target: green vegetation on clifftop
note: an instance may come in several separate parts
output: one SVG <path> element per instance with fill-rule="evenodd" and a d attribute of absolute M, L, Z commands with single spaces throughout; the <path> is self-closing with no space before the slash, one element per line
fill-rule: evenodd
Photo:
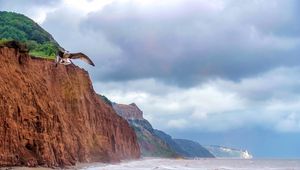
<path fill-rule="evenodd" d="M 11 12 L 0 11 L 0 43 L 10 40 L 16 40 L 25 43 L 30 51 L 30 54 L 39 57 L 50 58 L 54 58 L 59 47 L 59 45 L 49 33 L 32 20 L 24 15 Z"/>

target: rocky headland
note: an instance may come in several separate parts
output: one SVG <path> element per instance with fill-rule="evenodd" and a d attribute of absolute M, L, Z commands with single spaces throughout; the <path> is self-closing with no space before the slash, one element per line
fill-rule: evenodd
<path fill-rule="evenodd" d="M 0 166 L 36 166 L 53 167 L 74 165 L 78 162 L 109 162 L 118 161 L 124 159 L 135 159 L 140 157 L 140 151 L 136 136 L 133 130 L 125 120 L 115 113 L 115 111 L 101 100 L 99 98 L 93 89 L 91 81 L 87 72 L 77 66 L 71 65 L 66 66 L 62 65 L 55 66 L 54 61 L 32 57 L 21 47 L 15 46 L 0 45 L 0 52 L 0 131 Z"/>

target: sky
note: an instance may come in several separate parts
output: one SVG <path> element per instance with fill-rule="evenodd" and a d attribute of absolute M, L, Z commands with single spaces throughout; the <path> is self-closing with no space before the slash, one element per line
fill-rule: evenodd
<path fill-rule="evenodd" d="M 24 14 L 31 18 L 52 34 L 59 44 L 70 51 L 81 51 L 87 54 L 95 62 L 96 68 L 77 62 L 80 66 L 89 71 L 95 90 L 115 102 L 128 104 L 134 102 L 143 110 L 145 118 L 149 120 L 153 126 L 166 132 L 177 138 L 188 138 L 198 141 L 203 144 L 215 144 L 247 149 L 258 157 L 267 157 L 300 158 L 300 61 L 299 57 L 300 51 L 300 2 L 296 0 L 114 0 L 54 0 L 50 1 L 40 0 L 0 0 L 0 10 L 13 11 Z"/>

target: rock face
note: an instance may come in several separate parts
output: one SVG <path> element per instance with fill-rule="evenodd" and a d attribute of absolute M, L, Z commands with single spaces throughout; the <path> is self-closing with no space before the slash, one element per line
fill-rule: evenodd
<path fill-rule="evenodd" d="M 113 106 L 114 110 L 121 116 L 127 120 L 130 119 L 136 119 L 143 120 L 143 112 L 139 109 L 135 103 L 130 104 L 128 105 L 122 104 L 118 104 L 114 103 Z"/>
<path fill-rule="evenodd" d="M 114 103 L 113 107 L 119 115 L 125 118 L 134 129 L 137 135 L 139 144 L 141 149 L 142 156 L 163 157 L 185 157 L 189 158 L 200 157 L 210 158 L 214 157 L 208 150 L 202 147 L 199 143 L 188 140 L 179 139 L 177 140 L 174 139 L 169 135 L 162 131 L 153 128 L 147 120 L 143 118 L 142 111 L 138 108 L 136 104 L 124 105 L 126 104 L 118 104 Z M 105 102 L 109 99 L 103 97 L 102 98 Z"/>
<path fill-rule="evenodd" d="M 230 158 L 247 159 L 251 159 L 254 157 L 246 150 L 242 150 L 230 148 L 222 146 L 211 145 L 209 146 L 205 146 L 205 148 L 209 150 L 215 157 L 220 158 Z"/>
<path fill-rule="evenodd" d="M 122 159 L 132 159 L 139 158 L 140 152 L 136 136 L 133 130 L 126 121 L 116 114 L 113 109 L 100 100 L 94 91 L 87 72 L 73 65 L 66 66 L 62 65 L 55 66 L 53 62 L 48 60 L 31 58 L 27 53 L 14 48 L 2 47 L 0 49 L 0 147 L 0 166 L 35 166 L 39 165 L 52 167 L 59 166 L 73 165 L 77 162 L 105 162 L 118 161 Z"/>
<path fill-rule="evenodd" d="M 141 155 L 145 157 L 166 157 L 170 158 L 179 157 L 179 155 L 175 153 L 175 151 L 171 149 L 165 141 L 155 134 L 155 130 L 152 126 L 147 120 L 143 118 L 143 112 L 139 109 L 137 105 L 133 103 L 129 105 L 112 103 L 112 105 L 115 110 L 117 113 L 128 121 L 130 125 L 134 130 L 137 136 L 139 145 L 141 150 Z M 103 100 L 106 101 L 105 98 L 102 97 Z"/>

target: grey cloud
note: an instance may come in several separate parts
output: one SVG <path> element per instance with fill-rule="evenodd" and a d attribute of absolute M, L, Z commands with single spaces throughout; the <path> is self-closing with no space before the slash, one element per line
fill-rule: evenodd
<path fill-rule="evenodd" d="M 286 68 L 278 68 L 252 78 L 242 79 L 239 83 L 223 80 L 218 80 L 214 81 L 209 85 L 220 88 L 220 90 L 235 92 L 244 97 L 256 102 L 259 102 L 272 99 L 276 99 L 295 100 L 299 96 L 300 92 L 299 86 L 300 82 L 298 79 L 298 75 L 300 74 L 300 67 Z"/>
<path fill-rule="evenodd" d="M 150 6 L 142 6 L 137 3 L 128 3 L 116 2 L 109 5 L 99 12 L 90 14 L 86 20 L 81 22 L 81 29 L 87 32 L 98 32 L 104 35 L 107 40 L 121 51 L 117 60 L 111 60 L 108 67 L 104 67 L 98 75 L 98 79 L 118 81 L 145 78 L 157 78 L 167 82 L 189 86 L 213 77 L 219 77 L 234 80 L 239 80 L 244 77 L 253 75 L 281 66 L 292 66 L 299 65 L 298 55 L 300 42 L 298 17 L 297 1 L 290 0 L 286 1 L 220 1 L 220 6 L 213 6 L 215 2 L 191 0 L 187 1 L 177 1 L 169 7 L 150 4 Z"/>

